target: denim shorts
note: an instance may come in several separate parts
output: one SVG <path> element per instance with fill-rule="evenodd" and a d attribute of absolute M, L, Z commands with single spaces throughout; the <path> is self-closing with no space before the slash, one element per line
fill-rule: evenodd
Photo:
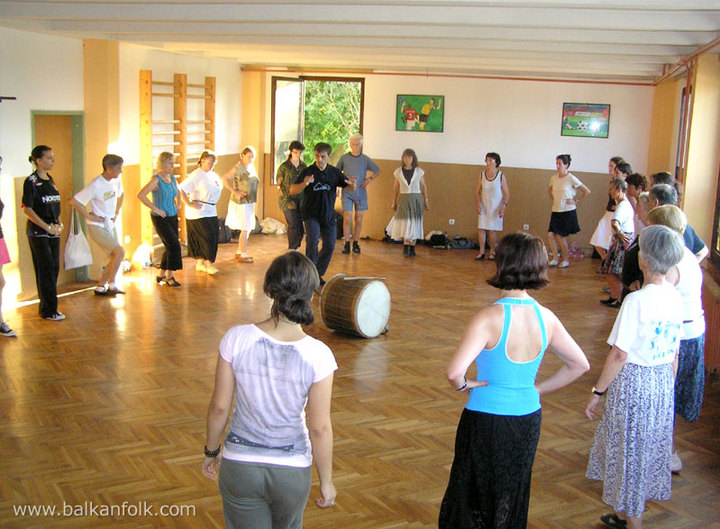
<path fill-rule="evenodd" d="M 341 194 L 342 208 L 343 212 L 352 212 L 354 207 L 355 211 L 364 211 L 368 209 L 367 189 L 358 189 L 353 192 L 343 189 Z"/>

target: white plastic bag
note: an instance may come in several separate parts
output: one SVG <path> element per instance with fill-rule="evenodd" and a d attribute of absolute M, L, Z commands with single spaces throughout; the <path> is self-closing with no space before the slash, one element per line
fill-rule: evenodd
<path fill-rule="evenodd" d="M 76 226 L 75 219 L 77 212 L 73 209 L 71 217 L 70 231 L 65 246 L 64 257 L 65 269 L 68 270 L 91 265 L 93 262 L 92 254 L 87 240 L 79 225 Z"/>

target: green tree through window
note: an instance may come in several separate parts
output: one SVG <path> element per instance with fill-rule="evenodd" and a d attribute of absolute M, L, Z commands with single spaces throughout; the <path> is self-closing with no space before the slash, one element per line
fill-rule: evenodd
<path fill-rule="evenodd" d="M 330 163 L 335 164 L 339 158 L 348 150 L 347 143 L 350 136 L 360 132 L 361 93 L 361 82 L 346 81 L 305 80 L 304 143 L 306 147 L 304 154 L 304 160 L 308 165 L 314 162 L 313 147 L 319 142 L 324 142 L 330 144 L 333 150 Z"/>

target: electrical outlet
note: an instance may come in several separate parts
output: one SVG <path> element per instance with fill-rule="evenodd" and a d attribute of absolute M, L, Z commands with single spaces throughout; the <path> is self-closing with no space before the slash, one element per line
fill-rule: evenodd
<path fill-rule="evenodd" d="M 523 230 L 528 231 L 529 231 L 529 224 L 523 224 Z"/>
<path fill-rule="evenodd" d="M 455 225 L 455 219 L 449 219 L 449 225 Z"/>

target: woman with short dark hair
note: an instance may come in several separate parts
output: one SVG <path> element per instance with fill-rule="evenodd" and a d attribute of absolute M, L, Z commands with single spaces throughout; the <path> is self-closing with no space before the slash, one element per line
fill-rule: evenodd
<path fill-rule="evenodd" d="M 486 169 L 480 173 L 476 193 L 476 202 L 478 214 L 478 236 L 479 252 L 474 260 L 482 260 L 485 256 L 485 250 L 486 234 L 489 239 L 490 249 L 488 259 L 494 261 L 497 238 L 497 233 L 503 231 L 503 221 L 510 194 L 507 179 L 500 169 L 501 161 L 500 155 L 490 151 L 485 158 Z"/>
<path fill-rule="evenodd" d="M 524 233 L 516 233 L 502 238 L 496 252 L 497 274 L 487 282 L 503 291 L 503 297 L 494 304 L 483 308 L 471 319 L 446 371 L 447 380 L 455 390 L 468 393 L 469 398 L 458 425 L 454 457 L 448 487 L 440 508 L 439 529 L 482 527 L 511 529 L 526 527 L 532 468 L 540 432 L 541 416 L 540 396 L 567 385 L 590 368 L 585 355 L 554 314 L 529 296 L 527 289 L 540 289 L 547 285 L 547 253 L 540 239 Z M 564 364 L 557 372 L 545 380 L 536 383 L 535 378 L 545 351 L 549 346 Z M 467 380 L 466 372 L 474 360 L 477 365 L 478 380 Z"/>
<path fill-rule="evenodd" d="M 305 334 L 302 327 L 313 322 L 312 296 L 319 284 L 317 269 L 309 259 L 298 252 L 289 252 L 273 260 L 265 276 L 264 291 L 272 300 L 270 317 L 259 323 L 232 327 L 221 340 L 215 376 L 215 386 L 207 416 L 207 437 L 202 472 L 208 478 L 215 479 L 220 466 L 219 484 L 227 528 L 300 528 L 311 485 L 311 463 L 314 459 L 320 482 L 321 497 L 315 501 L 319 507 L 333 507 L 336 493 L 332 478 L 333 435 L 330 415 L 333 374 L 337 366 L 331 350 L 323 343 Z M 222 437 L 233 403 L 233 396 L 235 405 L 228 432 L 223 443 Z M 218 457 L 222 451 L 222 467 Z M 307 404 L 308 427 L 305 421 Z"/>

